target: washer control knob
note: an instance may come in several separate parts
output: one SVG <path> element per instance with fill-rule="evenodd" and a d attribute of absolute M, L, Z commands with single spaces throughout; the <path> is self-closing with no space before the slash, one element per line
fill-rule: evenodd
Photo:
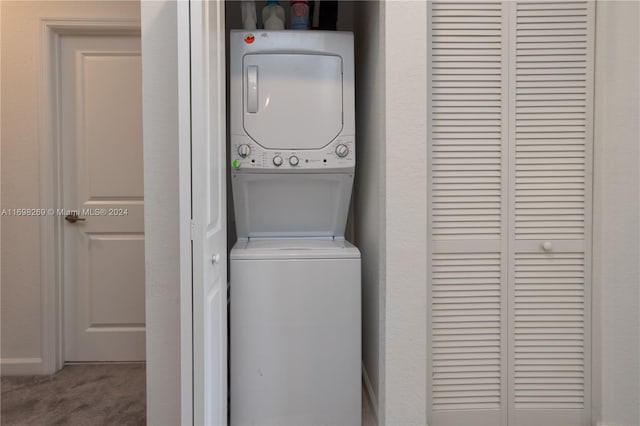
<path fill-rule="evenodd" d="M 338 144 L 336 147 L 335 151 L 339 158 L 340 157 L 344 157 L 348 155 L 349 153 L 349 148 L 344 144 Z"/>
<path fill-rule="evenodd" d="M 242 144 L 238 146 L 237 151 L 239 156 L 243 158 L 246 158 L 251 152 L 251 148 L 249 145 L 245 144 Z"/>
<path fill-rule="evenodd" d="M 299 160 L 297 156 L 294 155 L 289 158 L 289 162 L 291 166 L 297 166 L 299 164 Z"/>
<path fill-rule="evenodd" d="M 277 155 L 273 158 L 273 163 L 276 167 L 280 167 L 283 163 L 283 160 L 281 156 Z"/>

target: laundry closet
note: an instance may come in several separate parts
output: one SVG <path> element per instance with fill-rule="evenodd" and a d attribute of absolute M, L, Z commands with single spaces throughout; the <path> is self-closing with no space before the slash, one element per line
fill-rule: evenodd
<path fill-rule="evenodd" d="M 361 398 L 369 405 L 377 389 L 379 347 L 378 274 L 380 245 L 377 234 L 365 234 L 364 228 L 381 217 L 380 190 L 382 167 L 382 132 L 364 123 L 381 123 L 374 114 L 382 108 L 370 102 L 381 97 L 383 85 L 379 84 L 379 34 L 372 34 L 379 23 L 380 4 L 376 2 L 340 2 L 337 6 L 336 31 L 297 31 L 271 32 L 262 29 L 244 30 L 240 2 L 225 2 L 227 171 L 227 241 L 229 265 L 230 424 L 260 423 L 283 424 L 360 424 Z M 367 359 L 374 378 L 365 380 L 367 391 L 362 392 L 363 357 Z M 258 28 L 262 28 L 261 12 L 267 3 L 258 1 L 256 5 Z M 279 2 L 286 12 L 287 29 L 290 21 L 290 1 Z M 291 330 L 306 322 L 306 337 Z M 275 299 L 273 312 L 261 301 Z M 281 376 L 270 382 L 264 378 L 276 371 Z M 285 112 L 284 103 L 302 107 Z M 284 285 L 285 277 L 300 274 Z M 288 359 L 294 352 L 304 359 Z M 313 321 L 303 312 L 315 312 Z M 270 75 L 277 82 L 269 86 Z M 368 216 L 360 219 L 359 209 Z M 315 373 L 304 365 L 314 365 Z M 368 80 L 374 87 L 362 85 Z M 261 268 L 270 261 L 273 266 Z M 292 368 L 298 373 L 285 373 Z"/>

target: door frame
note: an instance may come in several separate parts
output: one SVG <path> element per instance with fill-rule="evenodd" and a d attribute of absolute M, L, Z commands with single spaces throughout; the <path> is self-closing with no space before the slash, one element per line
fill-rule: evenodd
<path fill-rule="evenodd" d="M 179 199 L 179 232 L 180 298 L 180 416 L 182 425 L 194 425 L 194 364 L 193 357 L 194 339 L 193 330 L 194 326 L 193 307 L 193 268 L 192 257 L 193 227 L 192 222 L 191 131 L 191 40 L 190 1 L 177 1 L 177 22 L 178 112 L 178 177 Z"/>
<path fill-rule="evenodd" d="M 61 117 L 59 109 L 61 102 L 61 82 L 59 57 L 61 52 L 61 37 L 68 35 L 126 35 L 141 36 L 140 20 L 122 19 L 40 19 L 40 41 L 37 67 L 39 74 L 38 90 L 39 104 L 39 115 L 38 124 L 40 153 L 39 157 L 40 187 L 40 207 L 47 210 L 47 214 L 40 217 L 40 245 L 42 336 L 42 351 L 41 374 L 52 374 L 61 369 L 64 363 L 64 306 L 63 297 L 64 283 L 63 223 L 57 214 L 58 210 L 63 208 L 61 171 L 62 162 Z"/>

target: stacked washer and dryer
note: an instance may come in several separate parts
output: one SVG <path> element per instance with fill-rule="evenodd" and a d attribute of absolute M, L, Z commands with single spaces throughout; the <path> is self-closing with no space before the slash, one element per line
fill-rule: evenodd
<path fill-rule="evenodd" d="M 361 263 L 359 250 L 344 239 L 355 169 L 354 62 L 352 33 L 315 31 L 232 31 L 230 38 L 231 137 L 232 183 L 238 240 L 230 254 L 230 420 L 233 425 L 361 425 Z"/>

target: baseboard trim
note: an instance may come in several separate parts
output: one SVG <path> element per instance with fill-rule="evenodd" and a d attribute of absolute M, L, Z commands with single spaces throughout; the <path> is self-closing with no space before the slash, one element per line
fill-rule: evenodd
<path fill-rule="evenodd" d="M 38 375 L 43 374 L 43 362 L 42 358 L 2 358 L 0 361 L 0 373 L 2 376 L 17 375 Z"/>
<path fill-rule="evenodd" d="M 366 396 L 372 412 L 373 412 L 376 422 L 376 424 L 379 424 L 378 415 L 378 406 L 377 399 L 375 394 L 367 371 L 363 362 L 361 367 L 362 371 L 362 375 L 365 388 L 366 392 Z"/>
<path fill-rule="evenodd" d="M 133 364 L 146 364 L 146 361 L 64 361 L 64 365 L 107 365 L 122 364 L 126 365 Z"/>

